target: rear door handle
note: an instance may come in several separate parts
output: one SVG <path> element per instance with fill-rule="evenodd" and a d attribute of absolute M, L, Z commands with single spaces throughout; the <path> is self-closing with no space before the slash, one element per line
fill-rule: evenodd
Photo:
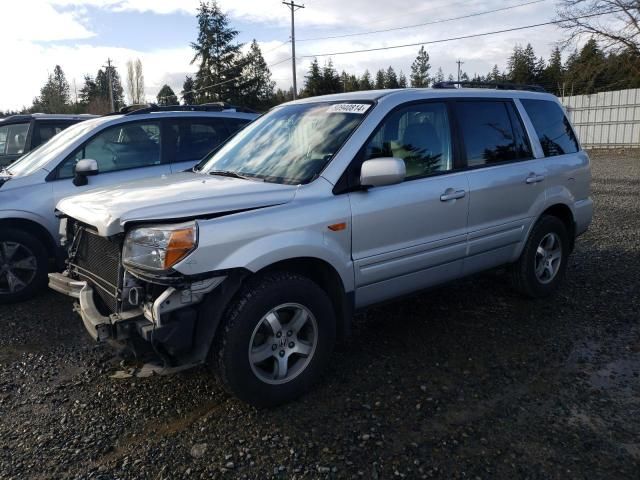
<path fill-rule="evenodd" d="M 528 177 L 526 179 L 526 183 L 529 184 L 533 184 L 541 182 L 545 179 L 545 175 L 538 175 L 534 173 L 530 173 Z"/>
<path fill-rule="evenodd" d="M 440 197 L 440 201 L 444 202 L 452 200 L 464 198 L 466 194 L 465 190 L 459 190 L 455 191 L 452 189 L 447 189 Z"/>

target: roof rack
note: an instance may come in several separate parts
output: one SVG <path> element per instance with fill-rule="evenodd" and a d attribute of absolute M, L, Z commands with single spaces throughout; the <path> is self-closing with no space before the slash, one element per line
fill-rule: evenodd
<path fill-rule="evenodd" d="M 210 103 L 195 105 L 176 105 L 160 106 L 156 104 L 140 105 L 133 105 L 121 108 L 117 114 L 123 114 L 127 116 L 145 114 L 155 112 L 169 112 L 192 111 L 233 111 L 241 113 L 257 113 L 257 112 L 249 108 L 232 105 L 225 102 L 216 102 L 214 103 Z"/>
<path fill-rule="evenodd" d="M 542 86 L 513 83 L 495 82 L 469 81 L 445 81 L 443 82 L 438 82 L 433 84 L 432 88 L 440 89 L 457 88 L 457 86 L 461 88 L 472 88 L 474 87 L 501 90 L 514 90 L 531 91 L 545 93 L 547 92 Z"/>

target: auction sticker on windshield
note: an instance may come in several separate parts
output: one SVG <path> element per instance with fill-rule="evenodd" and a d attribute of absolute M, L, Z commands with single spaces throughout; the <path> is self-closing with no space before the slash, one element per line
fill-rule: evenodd
<path fill-rule="evenodd" d="M 354 104 L 343 103 L 337 104 L 332 105 L 328 108 L 327 113 L 350 113 L 363 114 L 370 108 L 371 104 Z"/>

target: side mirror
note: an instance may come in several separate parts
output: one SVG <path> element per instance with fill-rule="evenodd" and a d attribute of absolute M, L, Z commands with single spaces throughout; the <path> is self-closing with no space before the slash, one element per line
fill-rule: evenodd
<path fill-rule="evenodd" d="M 384 157 L 364 161 L 361 167 L 360 184 L 363 188 L 398 184 L 405 180 L 406 172 L 406 167 L 403 160 L 395 157 Z"/>
<path fill-rule="evenodd" d="M 75 167 L 74 171 L 74 175 L 73 184 L 76 186 L 83 186 L 88 184 L 88 180 L 87 177 L 98 174 L 98 166 L 96 161 L 92 159 L 83 159 L 78 161 Z"/>

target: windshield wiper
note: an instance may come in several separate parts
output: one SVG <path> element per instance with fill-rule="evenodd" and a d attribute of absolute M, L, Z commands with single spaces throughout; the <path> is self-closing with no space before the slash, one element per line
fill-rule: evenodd
<path fill-rule="evenodd" d="M 233 171 L 221 170 L 213 170 L 206 173 L 210 174 L 208 175 L 213 175 L 229 177 L 242 179 L 247 180 L 251 179 L 250 178 Z"/>

